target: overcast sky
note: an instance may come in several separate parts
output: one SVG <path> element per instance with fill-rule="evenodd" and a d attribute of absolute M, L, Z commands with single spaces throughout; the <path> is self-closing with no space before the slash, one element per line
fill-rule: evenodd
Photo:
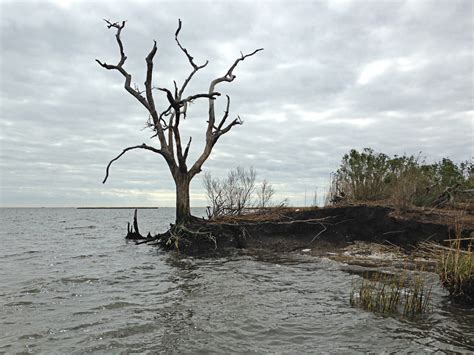
<path fill-rule="evenodd" d="M 153 84 L 172 88 L 173 78 L 182 83 L 191 68 L 173 40 L 179 17 L 183 22 L 181 40 L 199 64 L 209 59 L 209 65 L 197 75 L 188 93 L 207 92 L 210 80 L 223 74 L 240 53 L 264 47 L 264 51 L 240 64 L 236 70 L 237 80 L 218 89 L 232 97 L 231 117 L 239 115 L 245 122 L 221 138 L 203 169 L 218 177 L 237 165 L 257 168 L 259 181 L 265 178 L 275 185 L 278 200 L 288 197 L 293 205 L 303 205 L 306 193 L 308 205 L 316 188 L 321 198 L 332 171 L 336 170 L 343 154 L 354 148 L 370 147 L 388 154 L 424 154 L 429 162 L 448 156 L 457 162 L 473 157 L 473 47 L 473 1 L 442 0 L 432 1 L 269 1 L 251 2 L 155 1 L 77 2 L 60 0 L 32 2 L 0 0 L 0 69 L 0 164 L 0 206 L 174 206 L 174 186 L 166 165 L 160 156 L 143 150 L 129 152 L 112 166 L 111 175 L 105 185 L 101 184 L 106 164 L 125 147 L 143 143 L 158 144 L 149 139 L 152 133 L 144 128 L 147 113 L 123 88 L 123 80 L 119 73 L 105 70 L 97 65 L 95 58 L 111 63 L 118 62 L 118 52 L 113 31 L 106 28 L 102 19 L 128 20 L 122 36 L 127 56 L 126 67 L 137 84 L 143 87 L 146 56 L 155 38 L 158 43 Z M 207 103 L 203 100 L 192 105 L 182 129 L 183 137 L 193 136 L 190 158 L 192 162 L 203 149 Z M 194 178 L 191 189 L 192 206 L 206 206 L 201 174 Z M 165 108 L 166 98 L 158 90 L 155 94 L 157 105 Z M 222 99 L 217 110 L 224 110 Z"/>

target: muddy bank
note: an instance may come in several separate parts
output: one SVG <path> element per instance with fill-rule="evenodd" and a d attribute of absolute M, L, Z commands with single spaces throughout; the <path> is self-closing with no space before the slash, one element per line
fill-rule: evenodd
<path fill-rule="evenodd" d="M 149 243 L 158 245 L 165 249 L 176 250 L 189 255 L 220 255 L 240 249 L 286 252 L 306 249 L 323 252 L 335 248 L 343 248 L 357 241 L 376 243 L 384 243 L 410 250 L 416 247 L 417 243 L 428 240 L 442 242 L 453 235 L 453 218 L 444 212 L 413 210 L 401 214 L 389 207 L 360 205 L 339 207 L 271 210 L 239 217 L 223 218 L 212 221 L 195 220 L 184 228 L 176 226 L 166 233 L 139 241 L 139 243 Z M 463 235 L 469 236 L 474 230 L 471 215 L 464 224 Z"/>

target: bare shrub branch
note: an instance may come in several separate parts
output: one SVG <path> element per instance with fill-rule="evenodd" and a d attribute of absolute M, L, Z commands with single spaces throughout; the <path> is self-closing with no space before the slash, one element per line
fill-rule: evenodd
<path fill-rule="evenodd" d="M 209 203 L 211 204 L 211 211 L 210 216 L 233 215 L 241 215 L 245 210 L 253 206 L 254 195 L 255 190 L 256 170 L 252 167 L 247 170 L 241 167 L 229 171 L 227 177 L 220 179 L 213 179 L 210 173 L 206 173 L 204 177 L 204 186 L 206 190 Z"/>

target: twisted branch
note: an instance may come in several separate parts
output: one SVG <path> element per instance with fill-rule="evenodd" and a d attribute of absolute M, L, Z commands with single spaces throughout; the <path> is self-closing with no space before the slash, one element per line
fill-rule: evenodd
<path fill-rule="evenodd" d="M 125 82 L 124 86 L 127 91 L 133 96 L 148 110 L 150 110 L 148 103 L 145 99 L 140 92 L 131 87 L 131 81 L 132 77 L 123 67 L 124 64 L 127 58 L 124 52 L 123 44 L 121 38 L 121 32 L 125 25 L 126 21 L 122 21 L 121 25 L 118 22 L 112 23 L 108 20 L 103 19 L 107 24 L 108 29 L 116 27 L 117 31 L 115 35 L 117 43 L 119 47 L 120 55 L 120 59 L 118 64 L 114 65 L 108 64 L 97 59 L 95 60 L 99 65 L 108 70 L 116 70 L 120 72 L 125 78 Z"/>
<path fill-rule="evenodd" d="M 162 151 L 153 147 L 149 146 L 144 143 L 141 145 L 133 146 L 125 148 L 120 154 L 109 162 L 106 168 L 106 174 L 104 179 L 102 183 L 104 184 L 107 180 L 109 175 L 109 169 L 112 163 L 119 159 L 120 157 L 124 155 L 127 151 L 135 149 L 146 149 L 158 154 L 163 155 Z"/>

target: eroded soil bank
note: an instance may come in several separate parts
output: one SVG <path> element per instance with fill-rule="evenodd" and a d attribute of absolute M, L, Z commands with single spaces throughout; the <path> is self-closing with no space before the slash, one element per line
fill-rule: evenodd
<path fill-rule="evenodd" d="M 155 244 L 169 250 L 177 250 L 187 255 L 222 255 L 240 249 L 255 251 L 262 250 L 276 252 L 304 251 L 314 254 L 323 254 L 335 250 L 343 250 L 357 241 L 382 244 L 398 247 L 406 251 L 414 250 L 419 242 L 428 241 L 442 242 L 454 236 L 454 220 L 459 211 L 433 210 L 414 209 L 401 213 L 389 207 L 379 206 L 359 205 L 324 208 L 290 208 L 262 211 L 238 217 L 227 217 L 209 221 L 196 219 L 185 227 L 174 226 L 171 230 L 161 235 L 141 240 L 137 243 Z M 470 236 L 474 229 L 474 215 L 468 214 L 463 217 L 462 236 Z"/>

